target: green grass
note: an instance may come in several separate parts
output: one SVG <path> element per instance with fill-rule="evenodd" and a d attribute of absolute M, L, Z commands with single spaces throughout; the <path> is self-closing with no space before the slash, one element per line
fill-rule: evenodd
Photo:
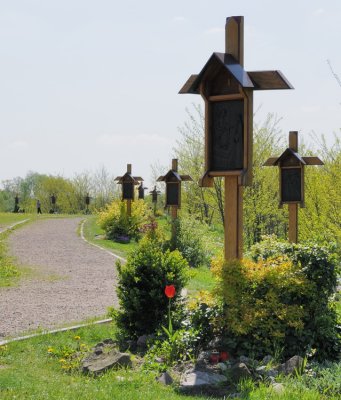
<path fill-rule="evenodd" d="M 0 231 L 7 227 L 12 225 L 16 223 L 17 222 L 23 221 L 23 220 L 31 218 L 32 216 L 31 214 L 11 213 L 0 213 Z"/>
<path fill-rule="evenodd" d="M 191 278 L 188 285 L 187 286 L 188 291 L 190 295 L 193 295 L 199 291 L 204 290 L 206 290 L 211 291 L 213 288 L 215 284 L 215 280 L 209 268 L 205 266 L 201 266 L 201 267 L 191 269 Z"/>
<path fill-rule="evenodd" d="M 64 372 L 58 359 L 48 354 L 47 348 L 60 349 L 66 346 L 75 347 L 75 334 L 80 336 L 80 342 L 92 346 L 105 338 L 114 337 L 115 329 L 111 323 L 106 325 L 96 325 L 76 331 L 42 336 L 19 342 L 14 342 L 7 345 L 7 349 L 0 350 L 0 396 L 2 400 L 16 399 L 29 400 L 67 399 L 98 400 L 110 399 L 121 400 L 149 400 L 160 399 L 175 400 L 182 399 L 193 400 L 199 397 L 185 396 L 176 393 L 172 387 L 166 387 L 159 384 L 155 381 L 155 375 L 151 373 L 127 370 L 109 371 L 102 376 L 97 378 L 85 376 L 78 372 L 68 373 Z"/>
<path fill-rule="evenodd" d="M 166 387 L 159 384 L 155 381 L 156 375 L 152 372 L 142 371 L 138 364 L 137 359 L 133 357 L 134 369 L 124 369 L 108 371 L 100 377 L 83 376 L 77 369 L 70 373 L 62 369 L 61 354 L 65 349 L 76 349 L 77 344 L 84 344 L 90 348 L 99 342 L 107 338 L 115 338 L 116 331 L 114 324 L 92 325 L 78 330 L 40 336 L 23 341 L 10 343 L 0 347 L 0 400 L 12 400 L 16 399 L 31 400 L 94 400 L 105 400 L 109 399 L 122 400 L 152 400 L 157 399 L 174 400 L 215 399 L 214 397 L 200 396 L 186 396 L 178 393 L 174 386 Z M 241 393 L 241 399 L 257 400 L 274 399 L 297 400 L 297 399 L 310 400 L 339 399 L 341 363 L 331 363 L 315 368 L 317 374 L 316 379 L 305 375 L 297 379 L 293 377 L 280 377 L 276 379 L 284 384 L 285 390 L 282 395 L 278 395 L 265 382 L 258 385 L 251 381 L 243 381 L 232 391 Z M 48 354 L 49 348 L 59 356 Z M 230 384 L 226 389 L 227 395 L 231 389 Z M 80 337 L 79 341 L 75 340 L 76 335 Z"/>
<path fill-rule="evenodd" d="M 137 248 L 137 242 L 133 241 L 127 244 L 117 243 L 113 241 L 104 239 L 105 232 L 96 224 L 97 216 L 93 215 L 88 217 L 87 218 L 83 228 L 84 235 L 86 239 L 90 242 L 98 245 L 113 252 L 121 257 L 126 258 L 131 251 Z"/>

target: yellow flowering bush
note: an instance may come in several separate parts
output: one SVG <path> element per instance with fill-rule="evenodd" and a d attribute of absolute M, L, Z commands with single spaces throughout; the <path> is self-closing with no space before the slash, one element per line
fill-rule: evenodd
<path fill-rule="evenodd" d="M 256 262 L 248 260 L 237 260 L 230 262 L 224 262 L 222 258 L 213 259 L 211 268 L 218 281 L 216 292 L 224 305 L 224 323 L 227 332 L 238 339 L 236 345 L 241 352 L 250 351 L 260 356 L 269 353 L 274 353 L 275 347 L 284 348 L 290 353 L 294 349 L 290 347 L 292 340 L 304 336 L 304 331 L 309 315 L 309 309 L 306 305 L 306 300 L 312 294 L 313 286 L 305 276 L 302 270 L 297 266 L 286 256 L 282 256 Z"/>
<path fill-rule="evenodd" d="M 114 240 L 122 240 L 125 238 L 133 238 L 137 239 L 139 236 L 141 227 L 148 222 L 148 219 L 151 214 L 149 209 L 143 200 L 136 200 L 131 203 L 131 216 L 128 216 L 126 210 L 126 204 L 124 201 L 116 200 L 107 206 L 105 210 L 99 213 L 98 220 L 99 225 L 106 233 L 107 238 Z"/>

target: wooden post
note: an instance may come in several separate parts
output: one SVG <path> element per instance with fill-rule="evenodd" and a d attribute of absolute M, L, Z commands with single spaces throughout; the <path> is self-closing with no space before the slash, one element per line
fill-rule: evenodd
<path fill-rule="evenodd" d="M 225 176 L 225 183 L 224 226 L 224 252 L 226 260 L 238 259 L 242 258 L 243 244 L 242 240 L 243 226 L 243 217 L 242 213 L 243 207 L 243 189 L 240 185 L 237 176 Z M 239 63 L 243 66 L 244 58 L 243 32 L 244 30 L 244 17 L 231 17 L 226 19 L 225 32 L 225 52 L 233 55 Z"/>
<path fill-rule="evenodd" d="M 298 205 L 299 204 L 296 203 L 292 204 L 288 204 L 289 220 L 288 234 L 289 242 L 293 243 L 297 243 L 298 241 Z M 298 132 L 296 131 L 290 131 L 289 134 L 289 148 L 296 152 L 298 152 Z"/>
<path fill-rule="evenodd" d="M 178 207 L 174 205 L 172 206 L 171 207 L 172 228 L 172 241 L 174 242 L 176 235 L 176 226 L 175 222 L 178 217 Z M 172 170 L 176 172 L 178 171 L 178 160 L 176 159 L 172 159 Z"/>
<path fill-rule="evenodd" d="M 127 216 L 130 217 L 131 217 L 131 201 L 133 200 L 129 199 L 127 201 Z M 132 174 L 132 164 L 127 164 L 127 173 Z"/>

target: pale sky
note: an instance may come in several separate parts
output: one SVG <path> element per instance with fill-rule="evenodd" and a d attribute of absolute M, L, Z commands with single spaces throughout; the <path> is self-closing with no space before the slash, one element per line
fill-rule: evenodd
<path fill-rule="evenodd" d="M 150 184 L 150 165 L 158 161 L 170 168 L 173 148 L 179 135 L 178 128 L 187 119 L 185 109 L 193 103 L 203 103 L 199 96 L 177 94 L 189 75 L 200 71 L 213 52 L 224 52 L 224 28 L 226 16 L 243 15 L 245 27 L 245 69 L 249 71 L 279 69 L 294 86 L 295 90 L 259 92 L 254 93 L 254 109 L 261 107 L 254 120 L 261 122 L 270 111 L 281 117 L 280 128 L 284 131 L 299 130 L 301 140 L 309 141 L 311 132 L 324 133 L 330 140 L 334 132 L 340 135 L 341 121 L 341 88 L 327 65 L 329 59 L 336 74 L 341 78 L 341 0 L 288 0 L 284 1 L 264 0 L 174 0 L 170 1 L 154 0 L 0 0 L 0 181 L 18 176 L 24 177 L 29 170 L 41 173 L 58 174 L 68 177 L 86 170 L 94 171 L 103 166 L 115 176 L 125 173 L 127 163 L 133 163 L 133 174 L 140 175 Z"/>

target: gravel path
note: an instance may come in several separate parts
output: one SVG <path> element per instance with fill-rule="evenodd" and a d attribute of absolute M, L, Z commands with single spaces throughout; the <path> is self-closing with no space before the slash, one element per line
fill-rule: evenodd
<path fill-rule="evenodd" d="M 0 337 L 15 336 L 29 330 L 40 328 L 44 329 L 56 327 L 57 325 L 77 322 L 89 317 L 102 316 L 106 313 L 107 307 L 117 304 L 117 298 L 114 291 L 115 277 L 115 257 L 87 243 L 78 236 L 76 231 L 82 218 L 69 218 L 65 219 L 46 219 L 31 223 L 13 232 L 9 237 L 8 242 L 11 254 L 15 256 L 19 265 L 30 267 L 30 274 L 20 282 L 18 287 L 0 288 Z"/>

